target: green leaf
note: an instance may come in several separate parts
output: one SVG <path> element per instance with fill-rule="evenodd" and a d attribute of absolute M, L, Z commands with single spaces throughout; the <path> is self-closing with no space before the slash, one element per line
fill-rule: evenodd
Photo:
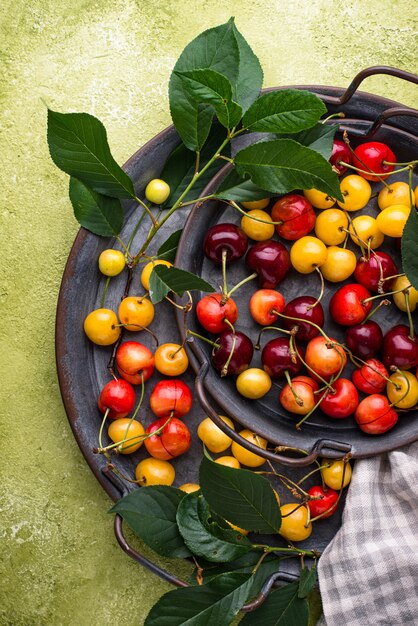
<path fill-rule="evenodd" d="M 252 551 L 231 562 L 223 564 L 216 564 L 204 561 L 199 558 L 199 564 L 203 569 L 202 575 L 204 583 L 209 582 L 217 576 L 226 573 L 252 573 L 260 558 L 261 552 Z M 254 583 L 257 588 L 254 593 L 258 593 L 258 589 L 261 588 L 267 578 L 272 574 L 278 571 L 280 562 L 277 556 L 267 555 L 259 566 L 254 577 Z M 197 570 L 195 570 L 194 575 L 191 579 L 194 585 L 196 583 L 196 576 Z"/>
<path fill-rule="evenodd" d="M 236 78 L 228 76 L 233 86 L 233 98 L 242 108 L 244 113 L 258 97 L 263 84 L 263 72 L 259 60 L 252 50 L 248 43 L 233 23 L 233 31 L 238 47 L 239 55 L 238 70 Z"/>
<path fill-rule="evenodd" d="M 161 265 L 156 265 L 151 272 L 149 284 L 150 301 L 154 304 L 159 302 L 171 291 L 178 295 L 182 296 L 185 291 L 193 290 L 197 289 L 206 292 L 212 292 L 216 290 L 208 283 L 197 275 L 181 269 L 172 267 L 168 267 Z"/>
<path fill-rule="evenodd" d="M 225 574 L 218 577 L 206 585 L 177 589 L 166 593 L 153 607 L 144 622 L 144 626 L 200 626 L 230 626 L 231 622 L 245 603 L 251 590 L 253 579 L 246 574 Z"/>
<path fill-rule="evenodd" d="M 135 197 L 132 181 L 116 162 L 112 156 L 109 147 L 105 128 L 101 122 L 93 116 L 86 113 L 74 113 L 64 114 L 48 110 L 48 141 L 51 158 L 60 169 L 83 182 L 97 192 L 117 198 L 126 198 Z"/>
<path fill-rule="evenodd" d="M 215 197 L 225 199 L 232 200 L 239 202 L 251 201 L 273 196 L 273 193 L 259 188 L 248 178 L 242 178 L 234 168 L 224 179 L 216 192 Z"/>
<path fill-rule="evenodd" d="M 176 75 L 180 77 L 190 97 L 198 104 L 207 104 L 213 106 L 219 121 L 225 128 L 230 129 L 236 126 L 240 120 L 242 115 L 242 109 L 238 104 L 232 101 L 232 86 L 230 82 L 226 77 L 211 69 L 198 69 L 200 70 L 182 71 L 184 72 L 176 71 Z"/>
<path fill-rule="evenodd" d="M 215 512 L 234 524 L 247 530 L 270 534 L 278 532 L 281 522 L 280 510 L 277 504 L 277 500 L 269 481 L 260 475 L 248 470 L 234 469 L 218 464 L 203 456 L 200 467 L 200 478 L 199 482 L 202 493 L 209 505 Z"/>
<path fill-rule="evenodd" d="M 177 525 L 186 545 L 193 554 L 204 557 L 209 561 L 226 563 L 235 559 L 252 550 L 252 544 L 246 537 L 231 529 L 227 530 L 222 528 L 215 522 L 211 521 L 211 514 L 208 505 L 203 496 L 192 493 L 183 499 L 177 511 Z"/>
<path fill-rule="evenodd" d="M 279 194 L 283 194 L 294 190 L 315 188 L 338 199 L 343 200 L 340 188 L 338 176 L 333 171 L 330 163 L 314 150 L 301 145 L 290 139 L 278 139 L 267 141 L 262 141 L 247 147 L 237 153 L 234 159 L 235 165 L 239 174 L 244 177 L 248 175 L 254 184 L 269 191 Z"/>
<path fill-rule="evenodd" d="M 314 150 L 323 156 L 327 161 L 330 157 L 332 152 L 334 138 L 338 128 L 338 124 L 330 125 L 319 123 L 311 128 L 294 135 L 291 138 L 301 144 Z"/>
<path fill-rule="evenodd" d="M 317 578 L 317 565 L 315 561 L 311 569 L 304 567 L 302 568 L 300 576 L 298 592 L 298 598 L 306 598 L 315 586 Z"/>
<path fill-rule="evenodd" d="M 124 212 L 119 199 L 103 195 L 95 192 L 91 188 L 75 178 L 71 176 L 69 187 L 69 194 L 75 216 L 80 225 L 97 235 L 109 237 L 118 235 L 122 229 L 124 217 Z"/>
<path fill-rule="evenodd" d="M 252 105 L 243 117 L 243 127 L 251 131 L 281 133 L 295 133 L 314 126 L 326 111 L 325 104 L 315 95 L 305 90 L 287 89 L 267 93 L 260 96 Z"/>
<path fill-rule="evenodd" d="M 156 258 L 161 259 L 167 260 L 173 262 L 175 258 L 179 241 L 182 233 L 182 229 L 173 232 L 167 239 L 159 248 L 157 252 Z"/>
<path fill-rule="evenodd" d="M 414 288 L 418 289 L 418 256 L 416 252 L 418 241 L 418 215 L 416 210 L 412 207 L 410 214 L 404 228 L 401 241 L 402 259 L 402 263 L 403 269 L 408 279 Z"/>
<path fill-rule="evenodd" d="M 185 545 L 177 526 L 176 515 L 179 504 L 186 494 L 178 489 L 166 486 L 148 486 L 135 490 L 120 500 L 110 509 L 109 513 L 118 513 L 138 536 L 157 553 L 163 556 L 182 558 L 190 556 L 190 552 Z"/>
<path fill-rule="evenodd" d="M 271 592 L 260 608 L 253 612 L 247 614 L 240 623 L 241 626 L 308 626 L 309 620 L 309 613 L 307 600 L 298 597 L 298 588 L 299 582 L 289 584 Z"/>

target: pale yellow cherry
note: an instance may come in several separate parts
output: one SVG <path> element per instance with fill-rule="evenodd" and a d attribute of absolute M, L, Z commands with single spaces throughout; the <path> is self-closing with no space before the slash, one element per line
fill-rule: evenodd
<path fill-rule="evenodd" d="M 349 226 L 350 236 L 354 243 L 355 243 L 361 247 L 369 247 L 372 249 L 376 249 L 384 242 L 384 235 L 379 228 L 378 221 L 370 215 L 361 215 L 354 218 Z"/>
<path fill-rule="evenodd" d="M 348 249 L 335 246 L 330 246 L 328 249 L 328 254 L 326 262 L 320 267 L 320 270 L 325 279 L 331 282 L 337 283 L 345 280 L 352 275 L 356 267 L 357 260 L 354 252 Z"/>
<path fill-rule="evenodd" d="M 330 208 L 335 205 L 336 200 L 327 194 L 316 189 L 312 188 L 312 189 L 303 190 L 304 195 L 308 201 L 312 204 L 312 206 L 318 209 L 326 209 Z"/>
<path fill-rule="evenodd" d="M 141 276 L 141 282 L 145 290 L 148 291 L 149 289 L 149 282 L 150 276 L 154 266 L 159 265 L 163 265 L 168 267 L 172 267 L 172 263 L 166 260 L 159 260 L 151 261 L 145 265 L 142 271 Z"/>
<path fill-rule="evenodd" d="M 250 239 L 257 241 L 265 241 L 273 237 L 275 229 L 271 216 L 266 212 L 262 210 L 255 209 L 248 212 L 241 220 L 241 227 L 242 229 Z"/>
<path fill-rule="evenodd" d="M 348 217 L 341 209 L 331 208 L 325 210 L 318 214 L 315 224 L 315 234 L 320 240 L 328 246 L 335 246 L 343 243 L 346 236 L 346 231 L 348 227 Z"/>
<path fill-rule="evenodd" d="M 391 291 L 392 291 L 407 290 L 409 297 L 409 307 L 411 312 L 415 311 L 418 303 L 418 290 L 414 288 L 411 284 L 409 280 L 406 276 L 398 276 L 394 281 L 391 287 Z M 406 294 L 402 291 L 398 293 L 393 294 L 393 299 L 397 307 L 402 311 L 407 312 L 407 307 L 405 295 Z"/>
<path fill-rule="evenodd" d="M 257 209 L 262 209 L 260 210 L 267 208 L 270 202 L 270 198 L 265 198 L 263 199 L 258 200 L 243 202 L 241 202 L 241 205 L 245 208 L 250 210 Z"/>
<path fill-rule="evenodd" d="M 397 238 L 401 237 L 406 223 L 408 219 L 411 210 L 410 206 L 402 205 L 392 205 L 382 210 L 376 219 L 377 224 L 379 229 L 386 235 Z"/>
<path fill-rule="evenodd" d="M 186 493 L 192 493 L 197 491 L 200 490 L 200 486 L 198 484 L 192 483 L 186 483 L 178 487 L 181 490 Z"/>
<path fill-rule="evenodd" d="M 231 448 L 232 453 L 237 460 L 243 465 L 250 467 L 259 467 L 265 463 L 265 458 L 250 451 L 246 448 L 235 442 L 233 442 Z M 267 440 L 247 429 L 245 429 L 239 433 L 244 439 L 265 450 L 267 447 Z"/>
<path fill-rule="evenodd" d="M 198 436 L 207 448 L 212 452 L 217 454 L 223 452 L 228 448 L 229 448 L 232 442 L 231 438 L 226 434 L 208 417 L 200 422 L 197 432 Z M 234 429 L 234 425 L 231 419 L 225 416 L 219 416 L 223 422 L 227 424 L 232 429 Z"/>
<path fill-rule="evenodd" d="M 388 187 L 386 186 L 378 193 L 378 204 L 380 211 L 390 206 L 399 204 L 403 205 L 410 206 L 410 191 L 408 183 L 400 181 L 390 183 Z"/>
<path fill-rule="evenodd" d="M 216 459 L 215 462 L 221 465 L 232 468 L 233 469 L 240 469 L 240 464 L 238 460 L 235 457 L 231 456 L 223 456 Z"/>

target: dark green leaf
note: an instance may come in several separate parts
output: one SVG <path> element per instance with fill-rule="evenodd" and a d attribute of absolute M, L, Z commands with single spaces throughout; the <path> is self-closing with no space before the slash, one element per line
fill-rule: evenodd
<path fill-rule="evenodd" d="M 403 230 L 401 246 L 402 252 L 402 262 L 403 270 L 411 284 L 418 290 L 418 257 L 417 253 L 418 235 L 418 215 L 416 210 L 412 207 L 410 214 Z"/>
<path fill-rule="evenodd" d="M 215 197 L 242 202 L 256 200 L 273 196 L 273 193 L 260 189 L 248 178 L 242 178 L 234 168 L 225 178 L 222 182 L 215 195 Z"/>
<path fill-rule="evenodd" d="M 202 576 L 205 583 L 209 582 L 218 575 L 225 573 L 252 573 L 260 558 L 261 552 L 252 551 L 237 559 L 229 563 L 221 564 L 215 564 L 198 559 L 199 565 L 203 568 Z M 279 570 L 280 560 L 275 556 L 271 555 L 267 555 L 262 562 L 257 571 L 254 578 L 257 579 L 256 586 L 262 587 L 267 577 Z M 191 580 L 196 585 L 196 570 Z M 256 589 L 255 593 L 259 592 Z"/>
<path fill-rule="evenodd" d="M 95 191 L 112 197 L 121 198 L 135 197 L 132 181 L 116 162 L 112 156 L 109 147 L 105 128 L 101 122 L 93 116 L 85 113 L 74 113 L 64 114 L 48 110 L 48 141 L 51 157 L 55 164 L 65 172 L 84 182 Z"/>
<path fill-rule="evenodd" d="M 338 129 L 338 124 L 330 125 L 319 123 L 309 129 L 296 134 L 290 137 L 299 143 L 314 150 L 323 156 L 327 161 L 331 155 L 332 151 L 334 137 Z"/>
<path fill-rule="evenodd" d="M 263 81 L 263 72 L 259 61 L 254 53 L 245 39 L 233 23 L 233 31 L 238 46 L 239 54 L 238 71 L 236 79 L 230 75 L 229 78 L 233 86 L 233 99 L 242 107 L 243 113 L 247 110 L 259 95 Z"/>
<path fill-rule="evenodd" d="M 171 234 L 163 244 L 159 248 L 156 255 L 158 259 L 163 259 L 168 261 L 173 262 L 175 258 L 178 245 L 182 233 L 182 229 L 179 229 Z"/>
<path fill-rule="evenodd" d="M 72 204 L 75 216 L 80 225 L 97 235 L 109 237 L 116 236 L 120 233 L 123 224 L 124 216 L 124 212 L 119 199 L 103 195 L 95 192 L 91 188 L 75 178 L 71 176 L 69 187 L 69 194 Z"/>
<path fill-rule="evenodd" d="M 301 571 L 299 583 L 298 594 L 298 598 L 306 598 L 315 586 L 317 578 L 317 567 L 315 561 L 311 569 L 304 567 Z"/>
<path fill-rule="evenodd" d="M 225 574 L 218 577 L 206 585 L 179 589 L 168 592 L 156 603 L 149 613 L 143 626 L 205 626 L 211 625 L 216 626 L 230 626 L 231 622 L 245 603 L 251 590 L 253 579 L 246 574 Z"/>
<path fill-rule="evenodd" d="M 108 512 L 119 514 L 139 537 L 157 553 L 164 556 L 183 558 L 191 555 L 185 544 L 182 537 L 178 530 L 176 519 L 177 508 L 186 493 L 172 487 L 164 486 L 148 486 L 135 490 L 120 500 Z"/>
<path fill-rule="evenodd" d="M 265 533 L 277 533 L 281 523 L 281 518 L 277 500 L 269 481 L 260 475 L 248 470 L 234 469 L 218 464 L 203 456 L 200 467 L 200 478 L 199 482 L 202 493 L 211 508 L 217 513 L 229 521 L 247 530 Z"/>
<path fill-rule="evenodd" d="M 189 550 L 197 556 L 201 556 L 210 561 L 223 563 L 231 561 L 252 550 L 252 545 L 246 537 L 231 529 L 227 530 L 222 528 L 210 519 L 211 515 L 208 505 L 203 496 L 192 493 L 183 499 L 177 511 L 177 522 L 179 530 Z"/>
<path fill-rule="evenodd" d="M 154 304 L 159 302 L 171 291 L 178 295 L 183 295 L 185 291 L 193 290 L 197 289 L 206 292 L 211 292 L 216 291 L 211 285 L 201 278 L 190 272 L 177 268 L 160 265 L 156 265 L 151 272 L 149 284 L 150 299 Z"/>
<path fill-rule="evenodd" d="M 294 582 L 271 592 L 260 608 L 253 612 L 247 614 L 241 622 L 241 626 L 307 626 L 309 621 L 309 614 L 307 601 L 298 597 L 298 582 Z"/>
<path fill-rule="evenodd" d="M 338 176 L 334 173 L 328 161 L 315 151 L 299 144 L 291 139 L 278 139 L 269 141 L 262 141 L 247 147 L 236 154 L 234 160 L 238 173 L 245 178 L 248 174 L 254 184 L 264 189 L 278 194 L 282 194 L 298 189 L 306 189 L 315 188 L 338 199 L 343 200 L 340 189 Z"/>
<path fill-rule="evenodd" d="M 242 115 L 242 110 L 240 106 L 232 101 L 232 86 L 230 82 L 226 77 L 211 69 L 199 69 L 190 71 L 176 72 L 177 76 L 183 81 L 184 87 L 192 100 L 195 100 L 196 104 L 207 104 L 213 106 L 219 121 L 225 128 L 230 129 L 236 126 L 240 120 Z"/>
<path fill-rule="evenodd" d="M 316 95 L 304 90 L 287 89 L 267 93 L 260 96 L 252 105 L 243 117 L 243 127 L 252 131 L 280 133 L 295 133 L 314 126 L 326 111 L 325 105 Z"/>

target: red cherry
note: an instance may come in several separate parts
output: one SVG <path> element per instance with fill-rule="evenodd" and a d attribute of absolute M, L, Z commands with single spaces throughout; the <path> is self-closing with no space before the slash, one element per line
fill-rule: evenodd
<path fill-rule="evenodd" d="M 354 276 L 357 281 L 372 292 L 379 293 L 379 285 L 381 280 L 398 274 L 397 266 L 390 255 L 381 251 L 376 251 L 371 254 L 369 258 L 364 257 L 360 257 L 357 262 Z M 383 291 L 390 291 L 393 280 L 385 280 L 382 284 Z"/>
<path fill-rule="evenodd" d="M 364 365 L 352 373 L 352 381 L 359 390 L 367 394 L 379 394 L 386 388 L 387 380 L 389 376 L 388 372 L 384 365 L 377 359 L 368 359 Z"/>
<path fill-rule="evenodd" d="M 345 418 L 354 413 L 358 405 L 358 394 L 354 384 L 349 380 L 344 378 L 340 378 L 331 384 L 336 393 L 334 394 L 328 390 L 325 391 L 320 406 L 321 410 L 328 416 L 337 419 Z"/>
<path fill-rule="evenodd" d="M 187 384 L 178 379 L 169 379 L 158 382 L 155 386 L 150 397 L 150 408 L 157 417 L 162 417 L 165 415 L 173 414 L 174 417 L 179 418 L 187 414 L 191 410 L 193 400 L 191 391 Z"/>
<path fill-rule="evenodd" d="M 208 230 L 204 239 L 203 246 L 205 256 L 217 264 L 222 264 L 223 251 L 226 250 L 226 258 L 228 263 L 238 260 L 245 254 L 248 246 L 248 238 L 242 229 L 232 223 L 224 223 L 215 225 Z"/>
<path fill-rule="evenodd" d="M 328 340 L 321 335 L 309 341 L 306 349 L 305 360 L 307 364 L 313 371 L 311 374 L 315 379 L 315 373 L 319 376 L 327 380 L 336 374 L 345 367 L 347 358 L 345 352 L 341 346 L 332 344 L 337 344 L 336 340 L 331 338 Z"/>
<path fill-rule="evenodd" d="M 234 300 L 232 298 L 228 298 L 225 303 L 221 303 L 223 298 L 222 294 L 215 293 L 204 296 L 198 303 L 196 309 L 196 314 L 201 325 L 209 332 L 216 334 L 230 329 L 230 326 L 223 320 L 227 319 L 233 325 L 238 318 L 238 310 Z"/>
<path fill-rule="evenodd" d="M 279 395 L 279 402 L 283 408 L 292 413 L 299 415 L 305 415 L 314 408 L 317 401 L 315 397 L 314 392 L 318 390 L 319 386 L 316 381 L 306 376 L 296 376 L 292 381 L 293 393 L 288 383 L 283 387 Z M 299 404 L 296 399 L 294 393 L 296 393 L 299 400 Z"/>
<path fill-rule="evenodd" d="M 308 500 L 307 504 L 310 510 L 311 518 L 315 518 L 321 515 L 321 519 L 325 519 L 334 514 L 338 507 L 337 503 L 338 501 L 338 492 L 330 488 L 329 488 L 318 485 L 310 488 L 307 493 L 311 496 L 317 497 L 322 495 L 322 498 L 317 500 Z"/>
<path fill-rule="evenodd" d="M 373 394 L 363 399 L 358 406 L 355 415 L 355 419 L 361 430 L 369 434 L 376 435 L 385 433 L 395 426 L 398 420 L 398 415 L 394 409 L 389 404 L 387 397 L 379 394 Z"/>
<path fill-rule="evenodd" d="M 333 144 L 332 152 L 329 161 L 333 167 L 337 172 L 338 176 L 344 174 L 347 170 L 347 168 L 338 162 L 342 161 L 350 165 L 352 162 L 352 155 L 350 150 L 343 140 L 334 139 Z"/>
<path fill-rule="evenodd" d="M 322 305 L 311 296 L 299 296 L 288 303 L 283 311 L 283 315 L 293 318 L 298 318 L 298 320 L 283 318 L 283 324 L 286 329 L 290 330 L 297 327 L 297 338 L 304 341 L 308 341 L 317 336 L 320 332 L 310 322 L 312 322 L 321 328 L 324 326 L 324 313 Z M 305 323 L 303 320 L 307 320 Z"/>
<path fill-rule="evenodd" d="M 133 386 L 123 379 L 109 381 L 103 388 L 98 399 L 98 409 L 104 414 L 109 408 L 108 417 L 112 419 L 117 419 L 126 417 L 132 410 L 135 404 L 136 395 Z"/>
<path fill-rule="evenodd" d="M 260 242 L 254 245 L 248 252 L 246 258 L 246 263 L 249 268 L 258 274 L 260 287 L 270 289 L 274 289 L 285 276 L 290 268 L 290 257 L 289 253 L 283 244 L 270 240 Z"/>
<path fill-rule="evenodd" d="M 290 375 L 297 374 L 301 371 L 303 364 L 299 356 L 299 354 L 303 360 L 304 352 L 299 346 L 295 346 L 296 354 L 291 356 L 289 338 L 285 337 L 279 337 L 268 342 L 263 349 L 261 358 L 264 370 L 268 373 L 271 378 L 280 378 L 285 376 L 285 371 L 288 371 Z"/>
<path fill-rule="evenodd" d="M 283 222 L 276 225 L 276 232 L 283 238 L 287 240 L 296 240 L 308 234 L 314 227 L 316 219 L 316 215 L 310 202 L 304 196 L 297 194 L 288 194 L 276 202 L 272 209 L 271 215 L 273 222 Z"/>
<path fill-rule="evenodd" d="M 385 335 L 383 341 L 383 363 L 388 369 L 396 367 L 402 370 L 407 370 L 418 365 L 418 339 L 415 335 L 411 338 L 409 326 L 404 325 L 396 325 L 389 330 Z"/>
<path fill-rule="evenodd" d="M 133 385 L 141 384 L 142 380 L 145 382 L 152 375 L 154 368 L 154 357 L 152 353 L 147 347 L 140 343 L 135 341 L 129 341 L 120 345 L 116 353 L 116 365 L 122 377 Z"/>
<path fill-rule="evenodd" d="M 371 319 L 369 321 L 347 328 L 346 333 L 345 342 L 348 349 L 356 356 L 364 360 L 374 357 L 380 349 L 383 341 L 383 334 L 379 325 Z"/>
<path fill-rule="evenodd" d="M 249 305 L 251 314 L 253 318 L 258 324 L 265 325 L 270 325 L 277 321 L 278 317 L 277 314 L 282 312 L 285 306 L 285 301 L 282 295 L 277 291 L 270 289 L 259 289 L 251 297 Z M 277 313 L 273 313 L 275 310 Z"/>
<path fill-rule="evenodd" d="M 180 419 L 172 418 L 159 434 L 154 435 L 144 440 L 144 444 L 149 454 L 155 458 L 162 460 L 169 460 L 181 455 L 189 449 L 191 444 L 191 436 L 188 428 Z M 170 416 L 165 416 L 153 422 L 146 430 L 146 434 L 151 434 L 160 429 L 168 420 Z"/>
<path fill-rule="evenodd" d="M 334 321 L 344 326 L 349 326 L 359 324 L 366 318 L 372 307 L 372 301 L 365 302 L 365 300 L 371 297 L 370 292 L 363 286 L 355 283 L 346 285 L 336 291 L 330 300 L 329 307 L 330 313 Z"/>
<path fill-rule="evenodd" d="M 379 142 L 368 142 L 358 146 L 354 151 L 353 161 L 353 165 L 361 170 L 370 170 L 375 173 L 379 174 L 382 179 L 386 178 L 388 174 L 394 170 L 395 165 L 387 165 L 384 161 L 392 163 L 396 163 L 396 156 L 386 144 Z M 380 179 L 376 176 L 359 172 L 362 177 L 368 180 L 376 182 Z"/>

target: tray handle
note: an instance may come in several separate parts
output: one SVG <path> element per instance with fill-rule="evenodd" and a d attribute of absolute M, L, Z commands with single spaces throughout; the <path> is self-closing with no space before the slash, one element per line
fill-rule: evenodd
<path fill-rule="evenodd" d="M 206 413 L 218 427 L 234 441 L 252 452 L 265 458 L 271 461 L 280 463 L 288 466 L 299 467 L 307 466 L 316 460 L 317 457 L 322 455 L 331 458 L 340 458 L 347 454 L 351 451 L 351 446 L 345 443 L 324 439 L 318 440 L 314 445 L 311 450 L 301 457 L 292 457 L 279 454 L 268 450 L 264 450 L 240 436 L 237 432 L 229 427 L 219 416 L 217 412 L 210 403 L 204 387 L 204 380 L 210 366 L 208 361 L 204 360 L 201 365 L 195 380 L 195 389 L 199 402 Z"/>

